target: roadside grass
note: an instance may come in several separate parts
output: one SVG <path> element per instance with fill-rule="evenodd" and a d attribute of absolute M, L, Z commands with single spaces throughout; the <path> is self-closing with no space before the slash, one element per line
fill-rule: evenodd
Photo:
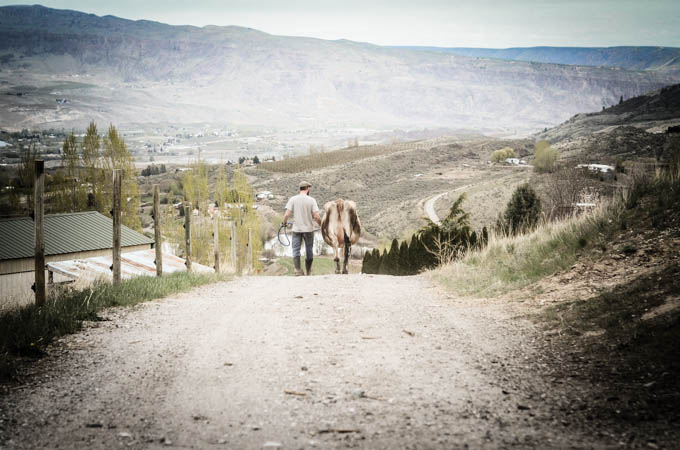
<path fill-rule="evenodd" d="M 570 218 L 560 222 L 544 223 L 531 233 L 517 236 L 491 236 L 489 243 L 483 250 L 471 251 L 461 259 L 430 272 L 430 276 L 448 290 L 460 295 L 475 297 L 493 297 L 524 287 L 547 276 L 570 267 L 584 252 L 587 247 L 605 246 L 605 235 L 615 221 L 622 208 L 615 202 L 592 213 Z"/>
<path fill-rule="evenodd" d="M 326 257 L 320 257 L 316 256 L 314 260 L 312 268 L 312 275 L 324 275 L 335 274 L 335 263 L 332 258 Z M 288 257 L 282 257 L 278 259 L 277 263 L 285 267 L 288 272 L 283 276 L 294 276 L 294 267 L 292 258 Z M 355 273 L 354 267 L 351 263 L 348 267 L 348 271 Z M 304 272 L 304 256 L 301 259 L 302 268 Z"/>
<path fill-rule="evenodd" d="M 49 299 L 44 306 L 38 307 L 33 304 L 17 309 L 5 311 L 0 314 L 0 380 L 11 378 L 16 370 L 17 357 L 34 357 L 42 355 L 45 347 L 58 337 L 80 330 L 84 320 L 92 321 L 101 320 L 97 313 L 103 309 L 112 306 L 130 306 L 153 299 L 161 298 L 170 294 L 186 291 L 194 287 L 230 279 L 224 274 L 196 274 L 184 272 L 177 272 L 160 278 L 156 277 L 144 276 L 122 281 L 119 285 L 114 285 L 109 282 L 100 282 L 87 289 L 67 292 Z"/>

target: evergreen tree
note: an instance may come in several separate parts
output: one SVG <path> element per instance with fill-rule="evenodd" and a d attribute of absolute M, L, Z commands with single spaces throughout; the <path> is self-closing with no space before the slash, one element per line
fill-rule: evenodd
<path fill-rule="evenodd" d="M 364 255 L 362 263 L 362 267 L 361 272 L 365 274 L 372 273 L 370 265 L 371 265 L 371 256 L 372 258 L 371 252 L 366 252 Z"/>
<path fill-rule="evenodd" d="M 397 239 L 393 239 L 389 251 L 388 255 L 387 270 L 387 274 L 392 275 L 399 275 L 399 244 Z"/>
<path fill-rule="evenodd" d="M 503 215 L 503 226 L 512 234 L 520 234 L 534 229 L 540 219 L 541 209 L 541 202 L 533 188 L 526 183 L 517 187 L 510 200 Z"/>
<path fill-rule="evenodd" d="M 409 247 L 408 242 L 403 240 L 399 248 L 399 275 L 410 275 L 411 273 L 409 255 Z"/>

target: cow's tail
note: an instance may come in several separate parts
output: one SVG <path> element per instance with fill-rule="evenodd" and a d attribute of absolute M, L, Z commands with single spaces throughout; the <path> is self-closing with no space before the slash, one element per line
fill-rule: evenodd
<path fill-rule="evenodd" d="M 322 218 L 321 229 L 322 236 L 325 242 L 329 243 L 330 246 L 331 241 L 329 238 L 329 226 L 330 214 L 328 210 L 327 209 L 323 219 Z"/>

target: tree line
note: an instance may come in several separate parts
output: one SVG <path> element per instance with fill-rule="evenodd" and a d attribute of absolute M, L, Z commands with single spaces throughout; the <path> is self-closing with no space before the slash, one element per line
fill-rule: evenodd
<path fill-rule="evenodd" d="M 124 226 L 141 231 L 141 221 L 138 214 L 140 199 L 133 158 L 117 128 L 110 124 L 106 134 L 100 135 L 94 122 L 90 122 L 83 140 L 79 142 L 73 132 L 65 136 L 61 154 L 61 167 L 46 176 L 45 193 L 47 212 L 57 213 L 95 210 L 107 216 L 111 216 L 113 180 L 111 175 L 113 169 L 121 169 L 123 174 L 122 187 L 123 191 L 122 220 Z M 16 176 L 10 182 L 8 210 L 13 214 L 30 214 L 33 207 L 33 193 L 34 163 L 38 156 L 37 148 L 33 144 L 22 156 Z"/>

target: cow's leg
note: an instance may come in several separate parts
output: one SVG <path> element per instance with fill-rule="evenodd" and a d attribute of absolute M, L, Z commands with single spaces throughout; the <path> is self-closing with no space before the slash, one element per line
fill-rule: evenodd
<path fill-rule="evenodd" d="M 350 247 L 346 244 L 344 248 L 344 252 L 343 269 L 342 273 L 344 274 L 348 274 L 347 266 L 348 264 L 350 253 Z"/>
<path fill-rule="evenodd" d="M 334 259 L 336 266 L 336 267 L 335 273 L 337 274 L 341 273 L 340 266 L 340 262 L 338 254 L 339 249 L 338 247 L 334 247 Z"/>

